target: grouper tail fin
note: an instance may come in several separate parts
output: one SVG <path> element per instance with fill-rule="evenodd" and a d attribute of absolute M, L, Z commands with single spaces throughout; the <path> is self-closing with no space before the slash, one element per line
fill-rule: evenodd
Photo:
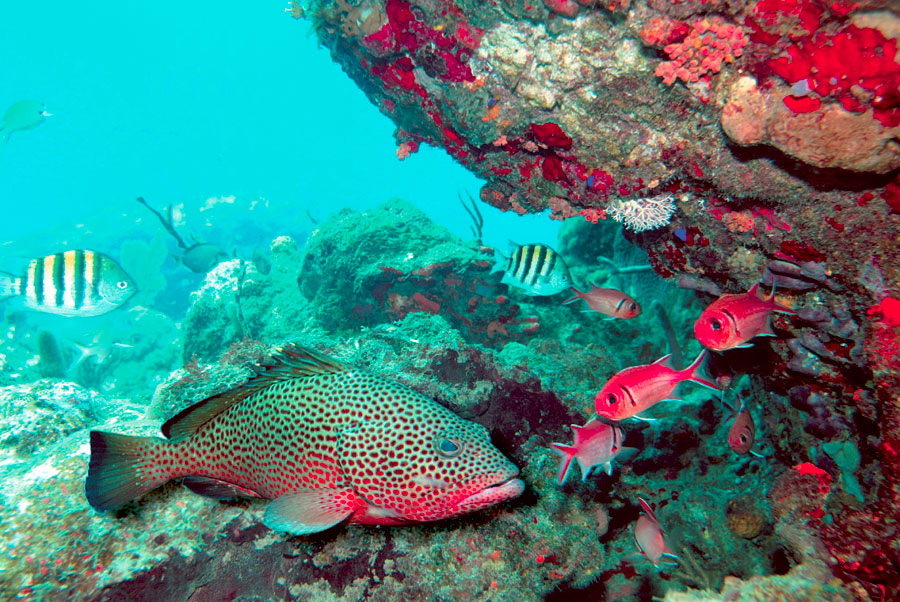
<path fill-rule="evenodd" d="M 85 486 L 85 494 L 88 502 L 95 510 L 102 511 L 115 509 L 137 498 L 168 481 L 171 477 L 162 471 L 154 473 L 151 459 L 155 448 L 171 444 L 155 437 L 138 437 L 95 431 L 90 431 L 91 456 Z"/>

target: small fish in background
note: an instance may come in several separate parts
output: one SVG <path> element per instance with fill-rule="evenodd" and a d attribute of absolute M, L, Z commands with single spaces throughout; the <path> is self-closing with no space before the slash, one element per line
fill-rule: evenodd
<path fill-rule="evenodd" d="M 91 362 L 98 365 L 104 364 L 113 354 L 121 350 L 128 349 L 132 349 L 133 345 L 115 342 L 104 342 L 96 340 L 86 345 L 80 344 L 70 340 L 69 343 L 75 349 L 74 357 L 68 369 L 70 371 L 76 370 L 81 366 Z"/>
<path fill-rule="evenodd" d="M 265 510 L 264 524 L 275 530 L 304 535 L 319 532 L 345 521 L 358 524 L 389 525 L 438 520 L 480 510 L 516 497 L 525 489 L 517 467 L 492 445 L 487 428 L 462 418 L 428 398 L 396 382 L 349 368 L 329 357 L 297 346 L 287 346 L 244 384 L 201 401 L 179 412 L 161 427 L 166 439 L 90 431 L 91 456 L 85 487 L 86 500 L 97 510 L 112 510 L 173 479 L 184 478 L 184 485 L 196 493 L 215 498 L 252 497 L 272 500 Z"/>
<path fill-rule="evenodd" d="M 603 468 L 608 475 L 612 475 L 612 461 L 621 455 L 638 452 L 637 448 L 623 447 L 619 446 L 623 437 L 621 429 L 595 419 L 591 419 L 584 426 L 571 425 L 574 435 L 574 442 L 571 446 L 558 443 L 551 443 L 551 448 L 562 456 L 560 468 L 558 475 L 558 482 L 561 486 L 566 479 L 574 459 L 581 469 L 582 481 L 586 480 L 592 470 L 597 467 Z"/>
<path fill-rule="evenodd" d="M 176 241 L 177 245 L 183 250 L 180 256 L 173 256 L 193 272 L 204 274 L 227 258 L 227 254 L 219 247 L 212 243 L 199 242 L 195 240 L 189 246 L 174 228 L 173 207 L 169 204 L 165 209 L 167 216 L 164 217 L 161 213 L 149 205 L 143 197 L 137 197 L 137 201 L 143 205 L 157 217 L 164 228 Z"/>
<path fill-rule="evenodd" d="M 512 253 L 508 257 L 495 249 L 495 262 L 492 272 L 503 272 L 502 283 L 523 289 L 528 295 L 547 296 L 559 293 L 572 286 L 572 280 L 567 266 L 561 256 L 554 250 L 548 246 L 540 244 L 529 244 L 525 245 L 515 245 Z"/>
<path fill-rule="evenodd" d="M 760 297 L 758 291 L 759 285 L 755 284 L 748 292 L 741 294 L 724 294 L 714 301 L 704 310 L 694 324 L 694 333 L 697 340 L 705 347 L 711 350 L 721 351 L 752 346 L 747 342 L 758 336 L 775 336 L 770 323 L 771 313 L 775 312 L 793 314 L 797 312 L 774 301 L 775 289 L 768 297 Z"/>
<path fill-rule="evenodd" d="M 568 304 L 584 298 L 589 309 L 584 311 L 592 311 L 604 314 L 612 318 L 631 319 L 641 314 L 642 309 L 638 303 L 626 293 L 612 288 L 601 288 L 591 283 L 592 290 L 583 292 L 573 287 L 572 291 L 575 296 L 563 302 L 563 304 Z"/>
<path fill-rule="evenodd" d="M 53 115 L 45 110 L 44 104 L 37 101 L 20 101 L 11 105 L 0 121 L 0 144 L 5 143 L 13 132 L 31 129 L 41 124 L 45 117 Z"/>
<path fill-rule="evenodd" d="M 731 408 L 734 418 L 728 433 L 728 443 L 730 448 L 736 453 L 741 455 L 749 453 L 757 457 L 765 457 L 751 449 L 755 443 L 756 437 L 755 422 L 742 399 L 738 410 Z"/>
<path fill-rule="evenodd" d="M 616 421 L 633 417 L 646 420 L 640 413 L 662 401 L 680 399 L 675 390 L 682 382 L 693 382 L 715 390 L 720 390 L 719 386 L 702 374 L 703 365 L 706 355 L 706 349 L 684 370 L 676 370 L 668 363 L 672 355 L 666 355 L 652 364 L 629 367 L 614 375 L 602 388 L 595 398 L 595 411 L 600 416 Z"/>
<path fill-rule="evenodd" d="M 633 535 L 635 543 L 642 554 L 658 568 L 662 565 L 677 565 L 677 563 L 665 560 L 669 558 L 677 561 L 677 557 L 668 546 L 663 529 L 649 504 L 639 496 L 638 500 L 644 511 L 635 523 Z"/>
<path fill-rule="evenodd" d="M 221 262 L 227 258 L 227 254 L 217 245 L 210 243 L 196 242 L 186 249 L 178 259 L 189 269 L 194 272 L 205 274 Z"/>
<path fill-rule="evenodd" d="M 76 249 L 54 254 L 30 261 L 24 277 L 17 277 L 0 271 L 0 301 L 17 296 L 23 297 L 25 306 L 33 310 L 70 317 L 86 317 L 104 314 L 124 305 L 138 291 L 135 283 L 123 269 L 112 259 L 104 254 L 89 250 Z"/>

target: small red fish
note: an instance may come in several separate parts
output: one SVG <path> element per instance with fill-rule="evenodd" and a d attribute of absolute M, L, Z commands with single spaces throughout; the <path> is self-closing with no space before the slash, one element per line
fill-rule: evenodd
<path fill-rule="evenodd" d="M 759 284 L 755 284 L 746 294 L 724 294 L 706 308 L 694 325 L 695 338 L 706 348 L 717 351 L 749 346 L 748 341 L 758 336 L 775 336 L 770 324 L 770 316 L 772 312 L 795 314 L 796 312 L 774 301 L 774 288 L 769 296 L 761 298 L 758 293 Z"/>
<path fill-rule="evenodd" d="M 667 544 L 664 531 L 660 525 L 653 511 L 647 502 L 641 498 L 637 498 L 645 512 L 638 518 L 634 528 L 634 540 L 640 551 L 658 568 L 663 564 L 678 564 L 664 561 L 664 557 L 672 558 L 677 560 L 677 556 L 672 551 Z"/>
<path fill-rule="evenodd" d="M 639 304 L 632 298 L 624 292 L 611 288 L 601 288 L 592 284 L 592 289 L 586 292 L 580 291 L 573 287 L 572 291 L 575 296 L 563 302 L 564 305 L 581 299 L 585 300 L 590 310 L 583 311 L 594 311 L 614 318 L 631 319 L 641 314 L 642 310 Z"/>
<path fill-rule="evenodd" d="M 675 393 L 676 388 L 681 382 L 690 381 L 719 391 L 717 385 L 700 374 L 706 353 L 704 349 L 689 367 L 682 370 L 673 369 L 669 362 L 671 356 L 667 355 L 651 364 L 627 368 L 614 375 L 603 387 L 595 398 L 595 410 L 598 415 L 617 421 L 632 417 L 641 418 L 638 414 L 661 401 L 680 399 Z"/>
<path fill-rule="evenodd" d="M 734 419 L 728 433 L 728 441 L 730 448 L 738 454 L 742 454 L 750 453 L 758 457 L 762 457 L 761 455 L 751 450 L 755 442 L 755 424 L 749 411 L 742 400 L 740 407 L 734 414 Z"/>
<path fill-rule="evenodd" d="M 565 480 L 571 467 L 572 461 L 576 460 L 581 470 L 583 482 L 587 478 L 592 469 L 602 466 L 609 476 L 612 472 L 612 462 L 618 455 L 639 451 L 635 448 L 619 446 L 623 437 L 621 429 L 592 418 L 585 426 L 571 425 L 574 435 L 574 442 L 571 446 L 552 442 L 551 447 L 563 457 L 558 475 L 558 482 L 560 486 Z"/>

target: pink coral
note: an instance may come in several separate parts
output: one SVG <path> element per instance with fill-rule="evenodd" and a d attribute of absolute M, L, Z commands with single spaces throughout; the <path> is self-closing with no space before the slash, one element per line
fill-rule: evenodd
<path fill-rule="evenodd" d="M 661 78 L 666 85 L 670 85 L 677 79 L 687 82 L 697 82 L 703 76 L 720 71 L 723 63 L 730 63 L 741 56 L 748 41 L 741 27 L 724 21 L 717 17 L 694 20 L 690 34 L 682 41 L 665 46 L 664 51 L 672 60 L 660 63 L 654 73 Z"/>

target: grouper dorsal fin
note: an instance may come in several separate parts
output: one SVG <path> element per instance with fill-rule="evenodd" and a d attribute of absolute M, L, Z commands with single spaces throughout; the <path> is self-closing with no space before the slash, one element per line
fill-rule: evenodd
<path fill-rule="evenodd" d="M 242 384 L 193 404 L 175 415 L 164 423 L 161 428 L 164 435 L 169 439 L 178 440 L 191 436 L 204 424 L 222 412 L 253 394 L 278 382 L 321 375 L 332 374 L 344 371 L 347 367 L 329 356 L 293 344 L 289 344 L 280 349 L 269 359 L 255 368 L 257 374 Z"/>

